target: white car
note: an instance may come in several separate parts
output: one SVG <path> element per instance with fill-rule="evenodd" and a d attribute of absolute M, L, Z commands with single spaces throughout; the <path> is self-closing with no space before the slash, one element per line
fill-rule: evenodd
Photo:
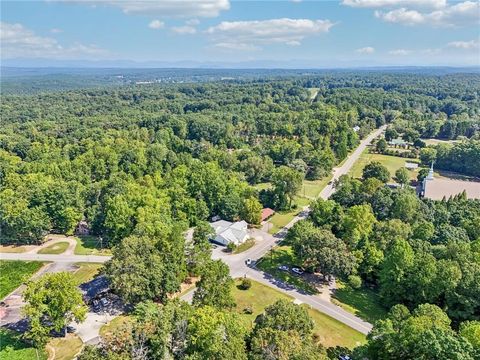
<path fill-rule="evenodd" d="M 302 269 L 294 267 L 293 269 L 292 267 L 292 272 L 294 272 L 296 274 L 300 275 L 304 274 L 304 271 Z"/>
<path fill-rule="evenodd" d="M 280 265 L 278 268 L 279 270 L 284 271 L 288 271 L 289 269 L 289 267 L 285 265 Z"/>
<path fill-rule="evenodd" d="M 247 266 L 252 264 L 252 259 L 250 258 L 248 258 L 245 262 Z"/>

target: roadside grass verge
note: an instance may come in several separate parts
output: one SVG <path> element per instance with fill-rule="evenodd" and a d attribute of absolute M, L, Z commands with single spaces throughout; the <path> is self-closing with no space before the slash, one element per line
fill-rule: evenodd
<path fill-rule="evenodd" d="M 69 242 L 58 242 L 46 247 L 41 249 L 36 253 L 41 254 L 61 254 L 65 252 L 69 246 Z"/>
<path fill-rule="evenodd" d="M 317 198 L 320 194 L 323 189 L 328 183 L 332 177 L 332 175 L 331 175 L 319 180 L 304 180 L 302 186 L 302 187 L 298 195 L 304 197 L 312 199 L 313 198 Z"/>
<path fill-rule="evenodd" d="M 301 277 L 293 274 L 289 271 L 284 271 L 277 269 L 281 265 L 288 265 L 291 270 L 291 266 L 298 266 L 298 263 L 291 247 L 287 245 L 275 247 L 257 262 L 256 267 L 265 272 L 273 276 L 274 278 L 294 286 L 298 289 L 310 294 L 314 294 L 318 293 L 318 290 Z"/>
<path fill-rule="evenodd" d="M 26 251 L 28 250 L 23 246 L 7 245 L 0 245 L 0 253 L 22 253 Z"/>
<path fill-rule="evenodd" d="M 237 246 L 233 252 L 234 254 L 238 254 L 243 252 L 249 249 L 255 245 L 255 239 L 251 238 L 250 238 L 243 243 Z"/>
<path fill-rule="evenodd" d="M 39 360 L 47 360 L 47 353 L 42 349 L 37 350 L 33 347 L 25 342 L 21 338 L 21 334 L 12 331 L 4 328 L 0 328 L 0 359 L 11 360 L 32 360 L 37 359 L 37 353 Z"/>
<path fill-rule="evenodd" d="M 236 310 L 241 316 L 246 327 L 253 328 L 256 317 L 262 313 L 266 307 L 281 299 L 293 300 L 293 298 L 275 289 L 252 280 L 252 285 L 250 289 L 246 290 L 241 290 L 237 287 L 240 283 L 242 279 L 237 279 L 235 283 L 237 286 L 232 290 L 232 294 L 237 303 Z M 345 346 L 351 348 L 365 342 L 365 336 L 357 331 L 338 321 L 316 310 L 307 307 L 309 314 L 315 322 L 314 332 L 319 338 L 322 344 L 327 347 L 334 346 Z M 251 310 L 252 314 L 244 313 L 246 308 Z"/>
<path fill-rule="evenodd" d="M 67 334 L 67 336 L 63 338 L 53 338 L 47 345 L 47 351 L 54 353 L 50 355 L 54 355 L 53 359 L 58 360 L 70 360 L 74 359 L 76 355 L 80 352 L 83 347 L 83 343 L 79 337 L 73 334 Z"/>
<path fill-rule="evenodd" d="M 111 249 L 100 246 L 100 242 L 96 237 L 92 236 L 79 236 L 75 238 L 77 242 L 74 252 L 74 254 L 79 255 L 112 255 Z"/>
<path fill-rule="evenodd" d="M 0 299 L 2 299 L 11 292 L 18 287 L 35 273 L 43 266 L 44 262 L 30 261 L 14 261 L 0 260 Z"/>
<path fill-rule="evenodd" d="M 314 332 L 318 337 L 321 343 L 326 347 L 344 346 L 351 349 L 362 344 L 366 343 L 366 336 L 341 322 L 325 314 L 311 308 L 305 304 L 301 306 L 307 307 L 309 315 L 315 321 Z"/>
<path fill-rule="evenodd" d="M 387 316 L 387 310 L 382 305 L 381 300 L 377 292 L 371 289 L 364 287 L 357 289 L 352 288 L 350 285 L 341 281 L 337 280 L 337 287 L 332 298 L 332 303 L 333 303 L 341 307 L 345 310 L 359 317 L 368 322 L 372 323 Z"/>
<path fill-rule="evenodd" d="M 73 273 L 73 277 L 77 285 L 87 282 L 91 280 L 99 273 L 103 266 L 102 264 L 94 263 L 76 263 L 75 265 L 80 267 Z"/>

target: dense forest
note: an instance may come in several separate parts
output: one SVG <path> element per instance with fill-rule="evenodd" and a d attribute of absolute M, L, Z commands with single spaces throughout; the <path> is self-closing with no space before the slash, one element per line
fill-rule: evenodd
<path fill-rule="evenodd" d="M 80 220 L 85 219 L 95 234 L 102 235 L 114 243 L 132 234 L 169 233 L 173 223 L 181 222 L 185 228 L 215 215 L 228 219 L 249 217 L 245 201 L 254 200 L 278 209 L 289 207 L 301 179 L 318 179 L 328 175 L 333 165 L 341 161 L 366 133 L 385 123 L 407 124 L 415 129 L 435 124 L 441 129 L 454 122 L 458 125 L 453 134 L 476 138 L 480 113 L 479 75 L 452 74 L 443 76 L 399 74 L 340 74 L 318 77 L 293 77 L 286 80 L 265 80 L 164 85 L 158 84 L 25 95 L 4 95 L 1 107 L 3 125 L 0 131 L 0 208 L 2 241 L 39 241 L 47 231 L 72 233 Z M 252 185 L 269 181 L 274 187 L 260 194 Z M 442 136 L 440 131 L 432 136 Z"/>
<path fill-rule="evenodd" d="M 0 138 L 0 242 L 21 244 L 41 242 L 48 232 L 73 234 L 80 221 L 112 248 L 113 257 L 103 268 L 112 288 L 133 310 L 128 324 L 106 337 L 98 347 L 85 347 L 80 360 L 103 359 L 335 359 L 347 349 L 325 349 L 313 333 L 313 322 L 305 308 L 283 300 L 271 304 L 248 329 L 233 310 L 229 269 L 222 261 L 212 261 L 209 240 L 212 230 L 206 221 L 215 215 L 227 220 L 243 220 L 255 224 L 263 207 L 290 211 L 303 180 L 324 179 L 370 131 L 388 123 L 386 140 L 401 136 L 414 147 L 410 151 L 425 164 L 435 160 L 440 168 L 477 176 L 479 171 L 480 105 L 480 74 L 426 74 L 363 72 L 339 72 L 328 74 L 292 75 L 178 83 L 126 84 L 119 86 L 53 91 L 49 84 L 46 91 L 13 91 L 2 95 Z M 476 359 L 480 353 L 478 338 L 480 311 L 480 202 L 461 195 L 442 201 L 421 200 L 408 185 L 408 173 L 397 188 L 389 188 L 390 171 L 374 161 L 364 168 L 362 180 L 344 176 L 335 183 L 336 191 L 330 200 L 314 200 L 309 217 L 290 228 L 286 241 L 307 272 L 320 272 L 325 278 L 338 277 L 356 288 L 366 286 L 378 292 L 389 315 L 376 323 L 365 344 L 354 349 L 354 359 Z M 191 304 L 171 299 L 188 275 L 200 276 Z M 459 140 L 453 144 L 426 146 L 420 137 Z M 192 242 L 185 242 L 184 231 L 194 226 Z M 244 278 L 239 286 L 248 289 L 252 284 Z"/>
<path fill-rule="evenodd" d="M 330 200 L 317 200 L 313 205 L 309 219 L 297 223 L 290 231 L 287 239 L 307 270 L 322 272 L 324 276 L 335 276 L 348 279 L 351 285 L 358 288 L 363 284 L 379 291 L 384 306 L 391 311 L 387 318 L 376 323 L 368 338 L 368 344 L 354 350 L 354 359 L 427 359 L 433 358 L 472 359 L 478 357 L 478 321 L 480 314 L 480 234 L 478 224 L 480 220 L 480 201 L 468 200 L 464 193 L 444 201 L 434 201 L 419 198 L 411 189 L 405 188 L 392 189 L 385 186 L 383 174 L 387 171 L 382 165 L 373 163 L 365 168 L 362 181 L 343 176 L 337 184 L 337 191 Z M 468 327 L 474 328 L 471 336 L 458 335 Z"/>

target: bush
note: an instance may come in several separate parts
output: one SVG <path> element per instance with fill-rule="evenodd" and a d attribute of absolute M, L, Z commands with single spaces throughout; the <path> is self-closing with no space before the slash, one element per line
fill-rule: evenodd
<path fill-rule="evenodd" d="M 252 284 L 251 280 L 247 278 L 243 278 L 240 285 L 240 289 L 245 290 L 247 290 L 251 288 Z"/>
<path fill-rule="evenodd" d="M 243 309 L 243 313 L 249 315 L 253 314 L 253 310 L 251 306 L 248 306 Z"/>
<path fill-rule="evenodd" d="M 361 287 L 362 283 L 362 281 L 360 277 L 356 275 L 350 275 L 348 278 L 348 282 L 350 286 L 354 289 L 358 289 Z"/>
<path fill-rule="evenodd" d="M 227 244 L 226 248 L 228 252 L 234 252 L 237 246 L 233 243 L 231 242 Z"/>

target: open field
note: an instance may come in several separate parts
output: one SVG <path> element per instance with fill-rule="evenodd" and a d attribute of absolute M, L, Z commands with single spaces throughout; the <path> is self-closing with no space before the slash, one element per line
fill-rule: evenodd
<path fill-rule="evenodd" d="M 382 306 L 381 301 L 377 293 L 370 289 L 363 287 L 359 289 L 354 289 L 341 281 L 337 280 L 337 288 L 331 302 L 341 307 L 345 310 L 359 317 L 368 322 L 372 323 L 386 316 L 387 310 Z"/>
<path fill-rule="evenodd" d="M 10 261 L 2 260 L 0 263 L 0 299 L 2 299 L 11 292 L 22 284 L 25 280 L 29 278 L 35 273 L 43 266 L 43 262 L 31 261 Z"/>
<path fill-rule="evenodd" d="M 75 255 L 111 255 L 111 250 L 107 248 L 102 248 L 99 241 L 96 237 L 92 236 L 79 236 L 75 238 L 77 242 L 74 252 Z"/>
<path fill-rule="evenodd" d="M 293 298 L 265 285 L 252 281 L 252 287 L 247 290 L 240 290 L 236 286 L 232 292 L 237 304 L 237 310 L 245 320 L 246 326 L 253 327 L 255 318 L 264 311 L 265 308 L 280 299 L 286 299 L 293 300 Z M 315 323 L 314 332 L 318 335 L 320 340 L 324 346 L 345 346 L 351 348 L 361 343 L 365 342 L 365 336 L 358 332 L 330 317 L 322 313 L 312 309 L 308 309 L 309 314 L 313 319 Z M 244 309 L 248 307 L 252 310 L 252 314 L 245 314 Z M 236 283 L 237 285 L 241 282 L 237 279 Z"/>
<path fill-rule="evenodd" d="M 74 359 L 76 355 L 80 352 L 83 346 L 81 339 L 77 336 L 73 334 L 69 334 L 64 338 L 54 338 L 48 343 L 46 347 L 49 353 L 50 353 L 50 357 L 56 360 L 70 360 Z"/>
<path fill-rule="evenodd" d="M 12 331 L 0 327 L 0 359 L 5 360 L 32 360 L 36 359 L 41 360 L 47 360 L 47 353 L 43 350 L 39 350 L 37 351 L 32 347 L 21 339 L 21 335 Z"/>
<path fill-rule="evenodd" d="M 283 246 L 278 246 L 273 249 L 263 257 L 261 259 L 256 265 L 260 269 L 270 274 L 276 278 L 307 292 L 313 294 L 318 292 L 317 289 L 301 277 L 293 274 L 290 272 L 284 271 L 277 269 L 281 265 L 287 265 L 290 267 L 297 265 L 298 266 L 294 253 L 290 246 L 285 245 Z"/>
<path fill-rule="evenodd" d="M 75 265 L 79 266 L 79 269 L 74 272 L 73 276 L 77 284 L 79 285 L 83 283 L 87 282 L 91 280 L 98 274 L 100 270 L 103 266 L 102 264 L 94 263 L 76 263 Z"/>
<path fill-rule="evenodd" d="M 38 254 L 61 254 L 65 252 L 69 246 L 69 242 L 58 242 L 53 244 L 38 251 Z"/>
<path fill-rule="evenodd" d="M 447 144 L 451 144 L 456 143 L 461 141 L 459 140 L 449 140 L 437 139 L 431 138 L 433 139 L 420 139 L 423 141 L 428 145 L 432 145 Z"/>
<path fill-rule="evenodd" d="M 390 173 L 392 178 L 393 178 L 396 171 L 400 168 L 404 167 L 406 162 L 415 162 L 415 159 L 410 159 L 393 156 L 385 155 L 374 153 L 369 153 L 369 149 L 366 149 L 352 167 L 348 174 L 353 177 L 358 178 L 362 178 L 362 172 L 365 166 L 371 162 L 378 161 L 388 169 Z M 409 171 L 411 180 L 417 179 L 418 169 Z"/>

